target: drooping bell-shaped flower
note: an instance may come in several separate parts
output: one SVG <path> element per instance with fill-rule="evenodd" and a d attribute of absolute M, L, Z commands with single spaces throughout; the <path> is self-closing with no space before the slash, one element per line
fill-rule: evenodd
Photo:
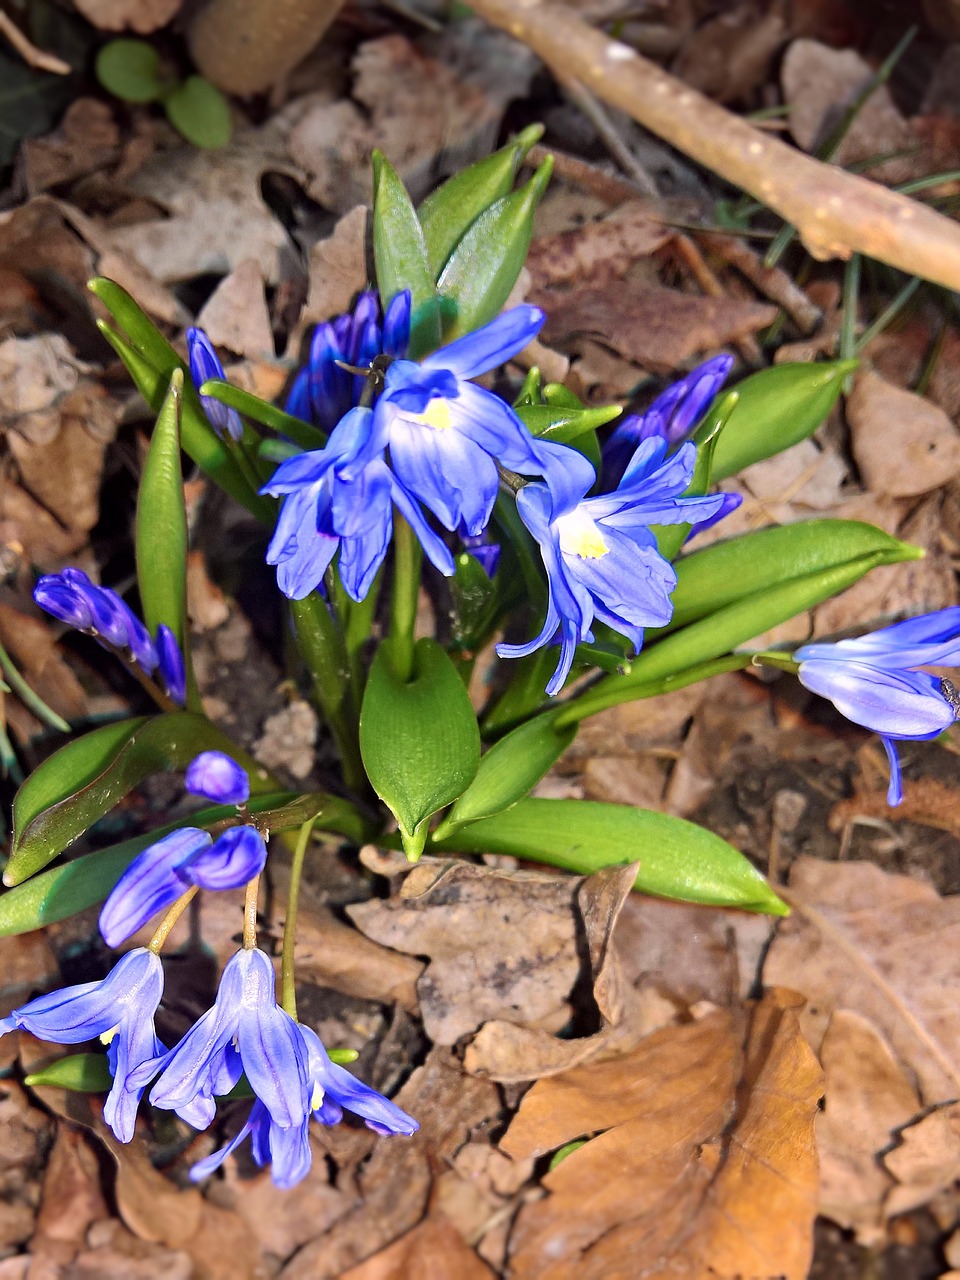
<path fill-rule="evenodd" d="M 186 330 L 188 361 L 192 380 L 197 390 L 207 381 L 214 379 L 225 380 L 225 372 L 213 346 L 205 332 L 201 328 L 191 327 Z M 228 437 L 236 441 L 241 440 L 243 433 L 243 425 L 237 410 L 210 396 L 200 396 L 201 403 L 210 423 L 221 438 Z"/>

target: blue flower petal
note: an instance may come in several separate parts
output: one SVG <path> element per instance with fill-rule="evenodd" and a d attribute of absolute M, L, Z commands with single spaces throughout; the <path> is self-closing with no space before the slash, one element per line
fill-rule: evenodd
<path fill-rule="evenodd" d="M 858 659 L 873 665 L 891 668 L 906 668 L 922 666 L 947 666 L 960 665 L 960 605 L 908 619 L 857 638 L 838 641 L 832 644 L 820 643 L 801 646 L 793 655 L 798 662 L 810 657 L 821 658 L 829 657 Z"/>
<path fill-rule="evenodd" d="M 166 624 L 160 623 L 157 628 L 156 643 L 159 670 L 167 693 L 171 700 L 182 707 L 186 701 L 186 675 L 184 658 L 173 632 Z"/>
<path fill-rule="evenodd" d="M 800 662 L 798 677 L 805 687 L 833 702 L 839 711 L 850 720 L 878 733 L 895 738 L 924 739 L 936 736 L 954 722 L 954 710 L 941 691 L 939 679 L 926 673 L 888 670 L 857 661 L 814 658 Z"/>
<path fill-rule="evenodd" d="M 106 900 L 99 919 L 100 931 L 108 946 L 117 947 L 156 915 L 177 900 L 189 888 L 178 872 L 179 867 L 198 852 L 211 845 L 212 839 L 209 833 L 198 828 L 185 827 L 170 833 L 141 852 L 125 871 Z"/>
<path fill-rule="evenodd" d="M 887 804 L 891 807 L 895 807 L 902 803 L 903 796 L 901 767 L 898 752 L 894 741 L 886 735 L 881 735 L 881 739 L 887 755 L 890 767 L 890 777 L 887 795 Z"/>
<path fill-rule="evenodd" d="M 262 835 L 253 827 L 245 825 L 226 829 L 211 845 L 201 850 L 181 866 L 180 875 L 189 882 L 207 890 L 220 891 L 241 888 L 261 872 L 266 862 L 267 852 Z"/>
<path fill-rule="evenodd" d="M 247 771 L 228 755 L 220 751 L 205 751 L 196 756 L 187 767 L 185 775 L 185 789 L 192 794 L 204 797 L 221 804 L 245 804 L 251 792 Z"/>
<path fill-rule="evenodd" d="M 519 305 L 503 313 L 478 330 L 470 333 L 426 357 L 422 367 L 429 369 L 439 368 L 452 371 L 458 378 L 469 379 L 498 367 L 525 348 L 538 334 L 545 320 L 545 313 L 534 305 Z"/>
<path fill-rule="evenodd" d="M 479 534 L 488 524 L 498 490 L 499 480 L 496 465 L 490 455 L 460 431 L 413 424 L 400 418 L 391 432 L 390 456 L 395 474 L 405 489 L 434 513 L 445 528 L 452 532 L 462 525 L 470 535 Z"/>
<path fill-rule="evenodd" d="M 90 599 L 86 593 L 75 584 L 62 579 L 61 575 L 45 575 L 38 580 L 33 592 L 33 598 L 39 607 L 67 625 L 80 630 L 89 630 L 94 625 Z"/>
<path fill-rule="evenodd" d="M 338 1106 L 364 1119 L 368 1126 L 383 1134 L 403 1134 L 409 1137 L 419 1129 L 418 1122 L 382 1095 L 359 1080 L 339 1065 L 332 1063 L 320 1039 L 312 1029 L 301 1024 L 297 1026 L 308 1055 L 308 1075 L 311 1088 L 320 1087 L 326 1097 L 331 1098 Z"/>
<path fill-rule="evenodd" d="M 307 1086 L 307 1056 L 296 1022 L 276 1004 L 274 968 L 268 957 L 257 948 L 239 952 L 235 959 L 242 972 L 242 992 L 237 1025 L 237 1042 L 247 1080 L 275 1122 L 285 1128 L 302 1123 L 309 1113 Z"/>

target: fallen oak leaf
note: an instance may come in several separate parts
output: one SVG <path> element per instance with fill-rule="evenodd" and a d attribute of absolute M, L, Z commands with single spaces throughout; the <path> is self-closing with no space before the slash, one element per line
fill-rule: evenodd
<path fill-rule="evenodd" d="M 494 1280 L 494 1273 L 463 1240 L 457 1231 L 443 1215 L 428 1216 L 423 1222 L 382 1251 L 344 1273 L 339 1280 L 407 1280 L 414 1275 L 419 1280 Z"/>

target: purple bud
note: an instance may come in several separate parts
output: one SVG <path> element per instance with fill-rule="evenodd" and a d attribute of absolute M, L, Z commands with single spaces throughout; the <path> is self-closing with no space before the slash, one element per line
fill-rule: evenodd
<path fill-rule="evenodd" d="M 347 362 L 354 364 L 361 363 L 359 358 L 362 343 L 366 335 L 369 323 L 378 323 L 380 311 L 377 291 L 367 291 L 360 294 L 352 315 L 352 322 L 349 348 L 347 354 Z"/>
<path fill-rule="evenodd" d="M 193 327 L 186 330 L 186 339 L 191 377 L 198 391 L 205 382 L 211 379 L 225 380 L 224 369 L 204 330 Z M 229 435 L 233 440 L 239 440 L 243 433 L 243 426 L 237 411 L 211 396 L 200 396 L 201 402 L 212 426 L 219 436 Z"/>
<path fill-rule="evenodd" d="M 133 657 L 138 666 L 148 674 L 152 673 L 157 666 L 158 658 L 155 645 L 143 623 L 131 611 L 127 618 L 127 630 L 128 646 Z"/>
<path fill-rule="evenodd" d="M 733 357 L 725 354 L 713 358 L 692 371 L 677 385 L 681 391 L 666 428 L 665 435 L 670 444 L 679 443 L 697 425 L 727 377 L 733 365 Z"/>
<path fill-rule="evenodd" d="M 210 848 L 200 851 L 198 855 L 181 865 L 179 873 L 185 880 L 202 888 L 215 891 L 229 890 L 243 887 L 261 873 L 266 862 L 267 852 L 264 838 L 253 826 L 243 825 L 225 830 L 214 842 Z"/>
<path fill-rule="evenodd" d="M 501 554 L 500 544 L 487 544 L 468 549 L 470 554 L 482 567 L 488 578 L 492 579 L 497 571 Z"/>
<path fill-rule="evenodd" d="M 183 656 L 175 636 L 168 626 L 162 623 L 157 627 L 156 644 L 159 671 L 167 693 L 173 702 L 181 706 L 186 703 L 186 676 Z"/>
<path fill-rule="evenodd" d="M 185 778 L 186 789 L 193 794 L 205 797 L 215 802 L 226 804 L 244 804 L 250 795 L 249 779 L 246 771 L 228 755 L 219 751 L 205 751 L 196 757 L 187 768 Z"/>
<path fill-rule="evenodd" d="M 349 408 L 349 389 L 351 376 L 337 366 L 336 361 L 344 359 L 343 349 L 335 331 L 336 323 L 318 325 L 311 340 L 308 363 L 308 385 L 314 420 L 328 428 L 332 428 Z"/>
<path fill-rule="evenodd" d="M 92 615 L 89 602 L 84 593 L 72 583 L 63 581 L 62 575 L 45 575 L 39 579 L 34 589 L 33 598 L 39 607 L 69 626 L 82 630 L 89 630 L 92 626 Z"/>
<path fill-rule="evenodd" d="M 116 592 L 108 588 L 90 587 L 88 591 L 93 619 L 93 627 L 100 636 L 116 647 L 124 649 L 130 647 L 129 624 L 133 616 L 130 610 Z"/>
<path fill-rule="evenodd" d="M 290 415 L 306 422 L 312 422 L 313 418 L 309 392 L 309 377 L 308 370 L 305 366 L 297 374 L 290 388 L 283 406 L 285 412 Z"/>
<path fill-rule="evenodd" d="M 411 295 L 409 290 L 404 290 L 394 296 L 387 308 L 383 323 L 383 353 L 391 357 L 401 359 L 406 357 L 409 343 L 411 311 Z"/>

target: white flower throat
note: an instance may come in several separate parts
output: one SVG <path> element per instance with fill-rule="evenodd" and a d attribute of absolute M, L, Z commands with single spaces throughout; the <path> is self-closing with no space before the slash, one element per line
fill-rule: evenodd
<path fill-rule="evenodd" d="M 610 550 L 596 521 L 591 517 L 580 506 L 570 513 L 559 518 L 555 523 L 561 552 L 584 559 L 600 559 Z"/>

